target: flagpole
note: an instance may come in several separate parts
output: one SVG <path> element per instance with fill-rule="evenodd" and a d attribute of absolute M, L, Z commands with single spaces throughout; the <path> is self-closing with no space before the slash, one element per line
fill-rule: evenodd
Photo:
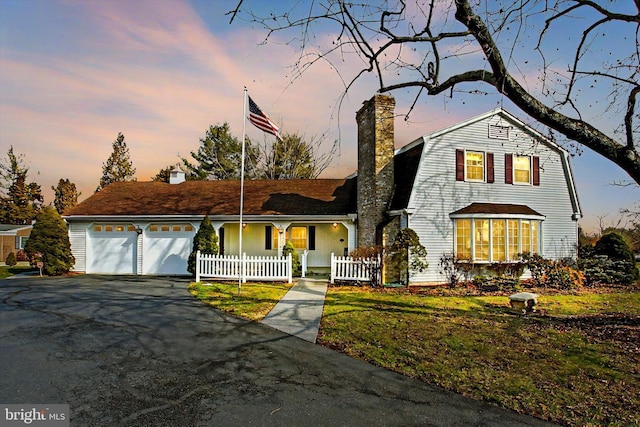
<path fill-rule="evenodd" d="M 239 230 L 239 269 L 238 290 L 238 294 L 240 296 L 243 277 L 244 265 L 242 253 L 243 227 L 243 202 L 244 182 L 245 160 L 245 146 L 247 99 L 247 89 L 245 85 L 243 96 L 243 120 L 242 141 L 241 164 L 240 194 Z"/>

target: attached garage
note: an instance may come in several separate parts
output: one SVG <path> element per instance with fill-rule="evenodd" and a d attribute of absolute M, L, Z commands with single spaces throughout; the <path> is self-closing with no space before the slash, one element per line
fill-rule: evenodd
<path fill-rule="evenodd" d="M 133 225 L 119 224 L 94 224 L 91 228 L 88 234 L 87 251 L 86 255 L 87 259 L 86 272 L 91 273 L 122 274 L 137 274 L 137 243 L 138 235 Z"/>
<path fill-rule="evenodd" d="M 188 257 L 192 249 L 193 241 L 195 234 L 195 228 L 190 224 L 150 224 L 144 232 L 143 249 L 143 255 L 142 259 L 143 265 L 143 274 L 153 274 L 184 275 L 189 274 L 187 271 L 187 265 Z"/>

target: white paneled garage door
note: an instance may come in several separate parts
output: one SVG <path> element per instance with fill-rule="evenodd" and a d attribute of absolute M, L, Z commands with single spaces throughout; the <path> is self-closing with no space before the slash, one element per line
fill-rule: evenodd
<path fill-rule="evenodd" d="M 92 227 L 90 233 L 87 248 L 87 273 L 126 274 L 136 274 L 137 236 L 135 229 L 132 225 L 104 224 L 97 224 Z"/>
<path fill-rule="evenodd" d="M 144 233 L 143 250 L 143 274 L 186 275 L 188 257 L 192 249 L 193 239 L 195 232 L 194 227 L 189 224 L 151 224 Z"/>

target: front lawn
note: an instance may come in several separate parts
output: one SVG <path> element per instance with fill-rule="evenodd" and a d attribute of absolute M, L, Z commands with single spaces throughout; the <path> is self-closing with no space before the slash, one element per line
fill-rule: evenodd
<path fill-rule="evenodd" d="M 203 284 L 199 282 L 190 284 L 189 289 L 190 293 L 202 301 L 218 309 L 246 318 L 256 321 L 262 320 L 284 295 L 291 288 L 292 284 L 280 283 L 247 283 L 242 285 L 240 295 L 238 295 L 238 283 L 221 283 Z"/>
<path fill-rule="evenodd" d="M 329 287 L 318 340 L 320 344 L 390 370 L 478 399 L 561 424 L 572 425 L 640 425 L 640 289 L 565 294 L 540 291 L 539 312 L 525 316 L 512 312 L 505 295 L 467 296 L 448 291 L 418 294 L 404 289 L 369 289 L 358 287 Z M 291 286 L 284 284 L 244 284 L 241 295 L 237 296 L 237 283 L 208 285 L 192 284 L 189 289 L 198 298 L 215 307 L 252 320 L 261 320 Z"/>
<path fill-rule="evenodd" d="M 346 287 L 331 287 L 328 293 L 318 340 L 321 344 L 374 364 L 474 398 L 489 401 L 511 409 L 563 424 L 574 425 L 640 425 L 640 292 L 584 293 L 573 295 L 542 295 L 538 302 L 541 313 L 525 316 L 511 312 L 506 296 L 456 296 L 418 295 L 407 292 Z"/>
<path fill-rule="evenodd" d="M 30 271 L 34 269 L 30 266 L 24 266 L 18 265 L 10 267 L 5 265 L 6 266 L 0 266 L 0 279 L 4 279 L 11 276 L 24 272 Z"/>

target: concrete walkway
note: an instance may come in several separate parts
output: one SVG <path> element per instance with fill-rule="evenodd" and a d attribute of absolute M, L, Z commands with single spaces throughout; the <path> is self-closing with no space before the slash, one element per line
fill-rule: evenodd
<path fill-rule="evenodd" d="M 266 316 L 261 322 L 278 330 L 303 339 L 310 342 L 315 343 L 320 325 L 327 288 L 328 279 L 299 278 L 294 285 Z"/>

